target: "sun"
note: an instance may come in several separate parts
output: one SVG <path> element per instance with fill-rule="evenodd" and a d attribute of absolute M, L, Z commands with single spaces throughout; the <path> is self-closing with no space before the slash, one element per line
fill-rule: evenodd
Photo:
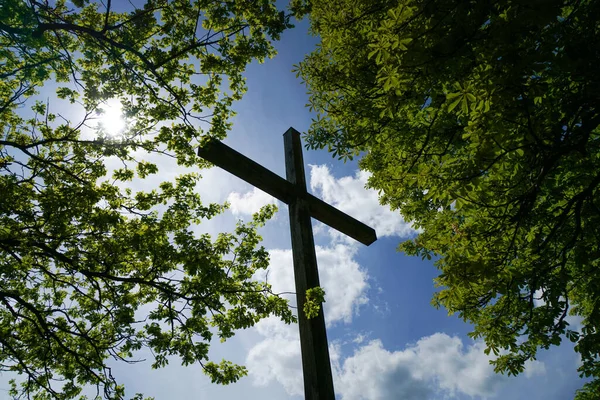
<path fill-rule="evenodd" d="M 98 126 L 103 128 L 108 136 L 118 136 L 123 133 L 127 125 L 122 113 L 122 107 L 121 102 L 117 99 L 109 99 L 98 107 L 102 110 L 98 117 Z"/>

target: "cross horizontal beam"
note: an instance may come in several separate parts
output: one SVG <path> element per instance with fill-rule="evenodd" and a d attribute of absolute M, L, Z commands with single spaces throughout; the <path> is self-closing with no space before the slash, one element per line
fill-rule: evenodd
<path fill-rule="evenodd" d="M 310 194 L 298 189 L 295 185 L 219 141 L 213 140 L 207 142 L 198 151 L 199 156 L 233 174 L 287 204 L 300 197 L 304 198 L 308 202 L 311 216 L 320 221 L 364 244 L 369 245 L 377 239 L 375 230 L 370 227 Z"/>

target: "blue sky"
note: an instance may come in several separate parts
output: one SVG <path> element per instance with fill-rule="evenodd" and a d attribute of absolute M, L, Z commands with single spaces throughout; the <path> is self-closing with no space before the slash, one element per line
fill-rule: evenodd
<path fill-rule="evenodd" d="M 435 289 L 432 280 L 438 273 L 432 262 L 404 256 L 396 251 L 397 244 L 415 233 L 398 213 L 378 204 L 376 193 L 363 189 L 367 175 L 358 171 L 356 162 L 342 163 L 323 151 L 305 151 L 304 156 L 310 189 L 314 194 L 375 228 L 380 240 L 367 247 L 336 234 L 319 223 L 313 222 L 322 285 L 326 291 L 325 313 L 331 350 L 335 387 L 338 397 L 345 400 L 426 399 L 569 399 L 582 383 L 576 372 L 578 360 L 569 343 L 542 353 L 537 361 L 529 364 L 525 373 L 516 378 L 495 375 L 483 351 L 483 344 L 467 338 L 471 326 L 442 310 L 436 310 L 429 303 Z M 164 369 L 151 371 L 149 362 L 132 365 L 114 365 L 114 374 L 128 389 L 128 393 L 142 392 L 159 400 L 182 398 L 205 399 L 301 399 L 302 379 L 297 328 L 269 319 L 248 330 L 240 332 L 226 343 L 213 343 L 211 353 L 215 360 L 225 358 L 249 366 L 249 376 L 230 386 L 212 385 L 199 366 L 180 367 L 175 359 Z M 285 32 L 277 46 L 279 55 L 263 64 L 252 64 L 246 72 L 248 92 L 234 107 L 237 112 L 232 130 L 225 142 L 232 147 L 284 177 L 283 133 L 291 126 L 302 132 L 309 127 L 311 115 L 305 105 L 308 100 L 305 88 L 290 70 L 316 44 L 316 39 L 307 35 L 307 21 L 300 21 L 295 29 Z M 232 207 L 225 214 L 198 227 L 198 231 L 214 233 L 231 229 L 239 218 L 246 219 L 260 206 L 275 200 L 224 171 L 215 168 L 201 172 L 204 178 L 199 189 L 207 201 L 230 202 Z M 290 240 L 286 206 L 279 203 L 279 213 L 262 231 L 265 247 L 272 251 L 268 278 L 277 291 L 293 291 Z M 173 166 L 163 165 L 162 178 L 167 179 L 179 173 Z"/>
<path fill-rule="evenodd" d="M 483 344 L 466 337 L 472 326 L 431 306 L 430 300 L 435 289 L 432 280 L 438 273 L 432 262 L 404 256 L 396 251 L 397 244 L 414 233 L 399 215 L 378 204 L 376 194 L 364 189 L 366 174 L 358 172 L 355 161 L 345 164 L 334 159 L 325 151 L 304 151 L 308 181 L 314 194 L 374 227 L 378 232 L 379 240 L 368 247 L 336 235 L 319 223 L 313 222 L 322 283 L 327 293 L 325 307 L 336 391 L 339 398 L 350 400 L 370 399 L 478 399 L 489 398 L 568 399 L 582 383 L 576 374 L 577 358 L 569 344 L 544 352 L 519 378 L 494 375 L 483 352 Z M 222 344 L 214 343 L 212 350 L 213 357 L 233 359 L 248 366 L 249 376 L 230 386 L 211 385 L 198 367 L 178 368 L 176 360 L 164 370 L 152 371 L 145 365 L 120 366 L 117 371 L 131 392 L 142 391 L 159 399 L 178 398 L 213 399 L 301 399 L 302 382 L 297 326 L 286 326 L 274 320 L 268 320 Z M 252 64 L 247 71 L 248 93 L 235 107 L 237 115 L 226 143 L 284 177 L 283 134 L 290 126 L 304 132 L 310 124 L 311 115 L 305 105 L 308 99 L 305 88 L 290 70 L 316 44 L 316 39 L 307 35 L 307 21 L 300 21 L 295 29 L 285 32 L 277 46 L 279 55 L 263 64 Z M 218 168 L 203 171 L 202 193 L 209 201 L 231 201 L 231 209 L 225 215 L 199 228 L 210 232 L 229 229 L 237 218 L 248 218 L 250 213 L 273 199 Z M 279 203 L 280 212 L 263 230 L 264 244 L 272 253 L 269 280 L 279 290 L 293 290 L 289 231 L 286 206 Z"/>

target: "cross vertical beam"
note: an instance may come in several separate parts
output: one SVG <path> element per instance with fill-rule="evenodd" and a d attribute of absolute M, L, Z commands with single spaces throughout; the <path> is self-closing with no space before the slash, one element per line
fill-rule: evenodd
<path fill-rule="evenodd" d="M 317 265 L 314 241 L 311 222 L 311 211 L 310 206 L 305 196 L 299 195 L 289 202 L 289 213 L 298 314 L 304 382 L 305 400 L 335 400 L 334 390 L 323 309 L 321 305 L 318 316 L 308 319 L 304 311 L 307 289 L 320 286 Z M 291 127 L 284 135 L 286 174 L 287 180 L 294 185 L 299 192 L 307 193 L 300 134 Z"/>
<path fill-rule="evenodd" d="M 335 400 L 332 375 L 322 305 L 316 318 L 307 319 L 304 310 L 307 290 L 319 286 L 319 281 L 311 220 L 311 216 L 366 245 L 370 245 L 377 239 L 376 232 L 368 226 L 308 193 L 307 191 L 300 135 L 295 129 L 291 128 L 284 135 L 286 171 L 287 180 L 270 171 L 257 163 L 218 141 L 212 140 L 206 142 L 198 150 L 198 155 L 215 164 L 289 205 L 290 226 L 297 301 L 305 395 L 305 400 Z"/>

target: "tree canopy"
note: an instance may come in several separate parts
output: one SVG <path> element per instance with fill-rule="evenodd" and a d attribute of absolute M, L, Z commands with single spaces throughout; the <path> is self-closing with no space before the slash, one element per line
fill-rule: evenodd
<path fill-rule="evenodd" d="M 306 136 L 311 148 L 326 148 L 342 160 L 361 154 L 360 167 L 372 173 L 368 186 L 379 190 L 382 202 L 397 210 L 421 232 L 399 246 L 407 253 L 434 260 L 440 272 L 433 301 L 475 325 L 471 337 L 484 339 L 488 351 L 498 356 L 494 362 L 496 371 L 517 374 L 541 350 L 560 343 L 565 337 L 573 341 L 582 361 L 578 372 L 593 379 L 578 392 L 578 398 L 596 398 L 600 384 L 600 119 L 600 80 L 596 70 L 600 62 L 600 2 L 587 0 L 506 0 L 496 1 L 422 0 L 301 0 L 294 3 L 297 14 L 309 13 L 312 32 L 320 37 L 320 44 L 296 69 L 309 88 L 310 107 L 318 114 Z"/>
<path fill-rule="evenodd" d="M 239 223 L 234 231 L 213 237 L 200 233 L 197 224 L 222 212 L 225 205 L 203 204 L 196 188 L 198 173 L 183 174 L 172 181 L 154 182 L 159 166 L 149 161 L 161 155 L 184 167 L 206 167 L 194 151 L 204 138 L 223 138 L 228 128 L 232 102 L 241 98 L 245 88 L 242 73 L 249 62 L 275 55 L 271 42 L 290 25 L 287 16 L 270 1 L 149 0 L 135 7 L 126 2 L 8 0 L 0 2 L 0 369 L 21 375 L 12 384 L 11 397 L 71 399 L 80 396 L 85 387 L 96 387 L 96 395 L 112 399 L 124 398 L 125 390 L 111 372 L 110 364 L 116 361 L 135 362 L 137 350 L 146 349 L 154 354 L 153 367 L 162 367 L 173 357 L 185 364 L 200 363 L 213 382 L 230 383 L 246 373 L 244 368 L 227 361 L 216 363 L 207 358 L 212 336 L 226 340 L 238 329 L 250 327 L 263 317 L 274 315 L 289 323 L 294 319 L 285 300 L 272 293 L 268 284 L 251 279 L 257 270 L 268 266 L 268 253 L 261 247 L 257 229 L 275 210 L 267 206 L 248 223 Z M 121 133 L 97 123 L 98 115 L 110 99 L 119 100 L 129 123 Z"/>

